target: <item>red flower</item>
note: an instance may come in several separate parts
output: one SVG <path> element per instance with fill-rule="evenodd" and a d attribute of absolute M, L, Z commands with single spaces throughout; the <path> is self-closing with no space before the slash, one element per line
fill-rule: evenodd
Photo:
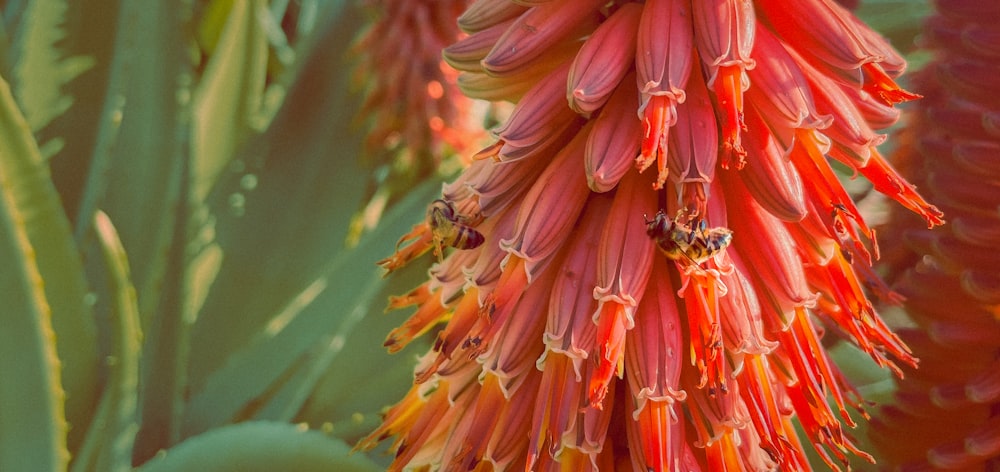
<path fill-rule="evenodd" d="M 934 60 L 916 76 L 916 84 L 927 97 L 914 108 L 896 157 L 948 213 L 951 221 L 948 227 L 925 231 L 902 215 L 894 215 L 887 239 L 897 251 L 887 256 L 894 268 L 891 279 L 907 299 L 905 307 L 913 326 L 900 334 L 924 360 L 919 370 L 907 370 L 905 378 L 899 380 L 895 402 L 881 410 L 873 423 L 873 435 L 887 462 L 901 470 L 990 470 L 1000 463 L 1000 276 L 996 246 L 1000 238 L 1000 125 L 1000 105 L 996 96 L 1000 80 L 995 60 L 1000 51 L 1000 26 L 996 21 L 1000 3 L 940 1 L 935 2 L 939 13 L 928 21 L 923 34 L 924 46 L 935 53 Z"/>
<path fill-rule="evenodd" d="M 460 32 L 453 20 L 461 11 L 465 2 L 461 0 L 431 0 L 396 2 L 381 0 L 364 0 L 364 10 L 373 17 L 372 25 L 353 43 L 354 81 L 364 100 L 355 118 L 365 131 L 364 156 L 378 178 L 378 185 L 372 185 L 365 206 L 353 217 L 347 243 L 356 244 L 362 233 L 377 224 L 386 205 L 399 194 L 433 173 L 442 164 L 454 166 L 456 161 L 448 158 L 467 153 L 486 134 L 475 130 L 471 101 L 461 94 L 455 84 L 456 72 L 445 64 L 441 57 L 441 48 L 459 38 Z"/>
<path fill-rule="evenodd" d="M 367 11 L 375 17 L 373 24 L 354 44 L 353 49 L 358 59 L 354 82 L 364 87 L 365 101 L 357 117 L 369 124 L 366 146 L 367 155 L 382 156 L 387 152 L 400 159 L 410 172 L 421 174 L 433 169 L 450 152 L 465 152 L 472 141 L 468 136 L 472 130 L 468 122 L 469 104 L 454 86 L 455 73 L 442 62 L 440 55 L 441 49 L 458 38 L 460 33 L 453 20 L 465 2 L 452 0 L 389 2 L 382 0 L 366 0 Z"/>
<path fill-rule="evenodd" d="M 929 225 L 941 224 L 941 214 L 915 194 L 874 149 L 885 138 L 872 131 L 896 120 L 890 103 L 915 97 L 892 82 L 904 64 L 886 43 L 831 0 L 750 0 L 545 1 L 477 0 L 458 20 L 469 36 L 444 50 L 446 59 L 462 71 L 457 83 L 472 97 L 517 102 L 509 120 L 493 131 L 497 140 L 441 195 L 455 210 L 451 218 L 432 217 L 402 240 L 412 242 L 383 264 L 391 270 L 438 244 L 455 246 L 418 292 L 418 312 L 386 342 L 395 349 L 436 323 L 444 323 L 433 349 L 419 364 L 415 386 L 359 448 L 393 436 L 397 455 L 391 469 L 504 470 L 510 468 L 584 470 L 801 470 L 810 467 L 791 420 L 796 417 L 823 458 L 834 468 L 859 452 L 841 425 L 853 425 L 846 409 L 862 407 L 860 400 L 818 341 L 825 327 L 834 328 L 887 367 L 915 363 L 904 345 L 882 323 L 862 287 L 894 299 L 869 268 L 876 250 L 870 229 L 831 168 L 831 157 L 865 175 L 881 190 L 924 216 Z M 825 400 L 834 397 L 837 413 Z"/>

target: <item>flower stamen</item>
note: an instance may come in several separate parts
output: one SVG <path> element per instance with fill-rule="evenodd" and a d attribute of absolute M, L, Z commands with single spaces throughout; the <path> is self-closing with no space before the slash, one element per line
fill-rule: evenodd
<path fill-rule="evenodd" d="M 869 62 L 862 65 L 862 69 L 865 80 L 862 88 L 874 97 L 880 100 L 883 104 L 891 106 L 895 104 L 922 98 L 922 95 L 903 90 L 877 63 Z"/>
<path fill-rule="evenodd" d="M 588 389 L 590 406 L 594 408 L 603 409 L 602 404 L 608 390 L 608 386 L 613 375 L 622 377 L 626 327 L 626 310 L 624 305 L 613 302 L 606 302 L 602 306 L 596 317 L 598 327 L 597 334 L 598 349 L 597 358 L 598 365 L 590 381 Z"/>
<path fill-rule="evenodd" d="M 644 171 L 656 161 L 657 167 L 657 178 L 652 187 L 657 190 L 662 189 L 670 172 L 667 166 L 667 157 L 669 128 L 675 124 L 677 119 L 676 102 L 672 97 L 664 95 L 655 95 L 650 97 L 644 110 L 642 120 L 644 133 L 639 155 L 636 159 L 636 167 L 640 173 Z"/>
<path fill-rule="evenodd" d="M 719 67 L 713 88 L 720 107 L 724 113 L 722 122 L 723 150 L 722 169 L 729 169 L 734 162 L 737 169 L 742 169 L 746 164 L 746 152 L 742 145 L 741 132 L 748 130 L 744 120 L 743 88 L 742 84 L 747 81 L 743 63 Z"/>
<path fill-rule="evenodd" d="M 395 271 L 434 248 L 434 243 L 433 232 L 425 221 L 414 226 L 411 231 L 404 235 L 397 241 L 395 251 L 393 255 L 387 258 L 377 261 L 376 264 L 386 269 L 384 277 Z M 399 248 L 406 244 L 402 249 Z"/>

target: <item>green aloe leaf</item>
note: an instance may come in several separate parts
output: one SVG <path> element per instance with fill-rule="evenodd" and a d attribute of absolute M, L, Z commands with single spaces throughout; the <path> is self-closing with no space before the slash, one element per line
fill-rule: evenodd
<path fill-rule="evenodd" d="M 94 58 L 77 55 L 66 55 L 61 45 L 69 35 L 65 25 L 70 7 L 66 1 L 24 1 L 21 21 L 15 26 L 9 60 L 13 61 L 12 83 L 16 97 L 33 131 L 39 131 L 71 107 L 73 98 L 63 91 L 63 87 L 70 81 L 94 65 Z"/>
<path fill-rule="evenodd" d="M 317 47 L 309 49 L 287 87 L 287 96 L 266 132 L 250 137 L 221 177 L 207 200 L 215 220 L 213 235 L 224 256 L 192 331 L 191 357 L 199 360 L 189 367 L 191 393 L 202 391 L 208 376 L 218 369 L 236 352 L 252 341 L 274 315 L 321 275 L 329 261 L 343 250 L 349 218 L 360 205 L 368 181 L 366 169 L 359 163 L 360 138 L 349 124 L 357 105 L 354 97 L 349 96 L 343 54 L 359 19 L 354 15 L 336 15 L 323 20 L 325 27 L 313 40 Z"/>
<path fill-rule="evenodd" d="M 62 383 L 67 392 L 66 416 L 74 428 L 84 429 L 89 422 L 91 406 L 97 390 L 97 374 L 96 331 L 90 308 L 86 301 L 87 289 L 81 260 L 71 235 L 70 227 L 44 162 L 26 121 L 16 105 L 7 84 L 0 79 L 0 173 L 3 177 L 4 194 L 16 215 L 34 252 L 32 263 L 44 281 L 43 289 L 46 302 L 46 318 L 51 312 L 51 323 L 59 341 L 56 346 L 59 357 L 62 361 Z"/>
<path fill-rule="evenodd" d="M 206 199 L 225 169 L 230 165 L 239 147 L 245 145 L 261 112 L 261 99 L 267 74 L 268 48 L 261 15 L 267 14 L 265 2 L 259 0 L 236 0 L 228 3 L 228 9 L 221 18 L 223 25 L 202 79 L 195 88 L 192 109 L 191 154 L 188 225 L 196 234 L 192 245 L 196 250 L 184 268 L 182 318 L 190 320 L 197 316 L 220 268 L 225 253 L 214 237 L 216 212 L 228 212 L 229 208 L 213 208 L 206 204 Z M 217 1 L 214 5 L 218 11 L 220 5 Z"/>
<path fill-rule="evenodd" d="M 405 357 L 366 359 L 342 349 L 365 317 L 374 312 L 380 316 L 385 298 L 375 296 L 384 293 L 383 270 L 374 264 L 380 256 L 390 254 L 399 235 L 405 232 L 423 212 L 426 203 L 438 189 L 438 182 L 428 182 L 413 192 L 390 211 L 379 228 L 362 240 L 361 244 L 332 261 L 320 277 L 273 315 L 269 324 L 244 348 L 239 350 L 220 368 L 210 375 L 204 387 L 193 396 L 185 415 L 184 436 L 193 435 L 229 422 L 252 418 L 290 421 L 300 410 L 335 360 L 340 367 L 350 363 L 359 369 L 369 368 L 367 378 L 372 379 L 370 367 L 377 363 L 397 361 L 405 364 L 408 369 L 397 372 L 395 380 L 405 389 L 412 363 Z M 403 392 L 397 389 L 369 391 L 366 395 L 358 396 L 357 384 L 348 382 L 346 377 L 338 386 L 340 391 L 327 391 L 332 400 L 356 396 L 364 401 L 352 407 L 365 413 L 375 413 Z M 373 341 L 372 346 L 377 351 L 388 330 L 382 331 L 386 323 L 376 323 L 377 328 L 369 330 L 361 336 Z"/>
<path fill-rule="evenodd" d="M 3 374 L 0 389 L 0 470 L 60 471 L 65 469 L 69 456 L 66 446 L 67 425 L 64 418 L 64 395 L 59 378 L 59 367 L 48 304 L 45 299 L 42 276 L 35 262 L 35 253 L 29 241 L 24 216 L 15 206 L 11 182 L 16 175 L 5 168 L 0 170 L 0 263 L 0 293 L 4 293 L 4 307 L 0 312 L 0 369 Z M 8 161 L 10 149 L 0 151 L 0 159 Z M 9 132 L 9 127 L 3 126 L 0 132 Z"/>
<path fill-rule="evenodd" d="M 137 408 L 139 363 L 142 337 L 139 327 L 139 316 L 135 290 L 131 283 L 127 257 L 110 219 L 100 211 L 95 218 L 95 226 L 108 274 L 108 292 L 113 294 L 113 306 L 111 312 L 111 335 L 113 347 L 109 359 L 110 373 L 96 413 L 81 450 L 74 459 L 72 472 L 114 472 L 131 470 L 133 444 L 138 423 Z"/>
<path fill-rule="evenodd" d="M 387 335 L 413 313 L 414 308 L 384 312 L 389 296 L 404 294 L 426 281 L 427 265 L 415 262 L 386 278 L 379 293 L 373 297 L 367 307 L 367 312 L 354 328 L 342 347 L 343 353 L 331 359 L 321 377 L 312 384 L 309 397 L 292 420 L 312 424 L 332 423 L 332 431 L 336 436 L 352 442 L 371 432 L 380 421 L 383 408 L 397 402 L 411 386 L 417 357 L 426 351 L 434 336 L 424 336 L 415 340 L 401 352 L 390 354 L 383 345 Z M 387 216 L 402 221 L 416 223 L 423 215 L 422 211 L 428 200 L 419 201 L 425 194 L 419 193 L 416 199 L 407 200 Z M 372 234 L 364 236 L 381 239 L 383 235 L 388 236 L 387 224 L 381 224 Z M 273 404 L 282 404 L 276 397 L 262 409 L 258 417 L 266 417 Z M 377 376 L 372 374 L 372 366 L 378 366 Z M 388 256 L 389 252 L 380 253 L 374 248 L 375 253 Z M 294 385 L 294 378 L 286 383 Z"/>
<path fill-rule="evenodd" d="M 179 440 L 177 421 L 180 415 L 187 359 L 186 354 L 188 321 L 179 315 L 186 300 L 181 290 L 189 240 L 186 184 L 188 177 L 191 90 L 194 77 L 186 37 L 190 2 L 159 1 L 155 2 L 123 2 L 120 11 L 107 101 L 102 116 L 107 122 L 100 130 L 77 225 L 77 240 L 85 240 L 96 208 L 102 208 L 113 221 L 128 255 L 133 284 L 136 288 L 141 328 L 146 337 L 143 352 L 139 411 L 142 422 L 135 441 L 136 457 L 147 457 Z"/>
<path fill-rule="evenodd" d="M 203 201 L 222 172 L 232 159 L 236 151 L 254 127 L 261 110 L 261 101 L 267 72 L 268 50 L 267 39 L 260 16 L 266 13 L 266 4 L 261 0 L 240 0 L 231 2 L 227 18 L 201 80 L 194 91 L 193 105 L 192 158 L 193 190 L 195 201 Z"/>
<path fill-rule="evenodd" d="M 108 96 L 102 118 L 107 121 L 101 128 L 76 230 L 78 240 L 88 233 L 96 208 L 102 208 L 114 222 L 130 259 L 133 278 L 145 327 L 159 302 L 169 248 L 177 225 L 177 212 L 183 198 L 182 188 L 188 152 L 190 124 L 187 117 L 190 105 L 192 73 L 188 52 L 181 45 L 185 43 L 183 8 L 175 2 L 124 2 L 119 17 Z"/>
<path fill-rule="evenodd" d="M 90 166 L 95 154 L 108 154 L 114 141 L 121 104 L 121 77 L 111 84 L 111 69 L 121 66 L 114 60 L 115 42 L 118 36 L 118 21 L 121 8 L 119 0 L 91 0 L 83 2 L 35 0 L 18 3 L 28 9 L 52 11 L 58 15 L 28 16 L 14 23 L 15 35 L 22 35 L 21 30 L 37 30 L 36 21 L 57 30 L 46 33 L 39 30 L 38 36 L 50 37 L 53 43 L 33 37 L 27 37 L 16 43 L 23 48 L 14 51 L 21 60 L 16 63 L 12 86 L 19 101 L 25 107 L 43 155 L 51 167 L 52 177 L 71 222 L 75 225 Z M 40 128 L 32 115 L 59 113 Z M 30 109 L 36 101 L 43 103 L 51 102 L 55 108 L 36 112 Z M 89 226 L 93 214 L 90 210 L 82 224 Z M 122 41 L 117 58 L 121 57 Z"/>
<path fill-rule="evenodd" d="M 437 190 L 437 182 L 427 182 L 394 207 L 375 231 L 367 236 L 355 251 L 349 251 L 328 270 L 325 278 L 332 282 L 330 289 L 353 295 L 353 299 L 343 305 L 339 297 L 321 296 L 302 310 L 301 317 L 288 323 L 287 328 L 305 339 L 311 339 L 306 326 L 317 325 L 325 317 L 341 319 L 337 335 L 322 337 L 302 359 L 303 366 L 292 366 L 293 375 L 282 376 L 269 390 L 253 417 L 259 419 L 307 422 L 314 425 L 333 421 L 335 436 L 352 441 L 368 433 L 378 422 L 382 408 L 402 398 L 411 383 L 416 352 L 426 348 L 428 340 L 421 338 L 413 344 L 419 348 L 392 355 L 382 346 L 387 334 L 405 319 L 402 313 L 384 314 L 384 307 L 389 296 L 405 293 L 425 280 L 427 267 L 417 262 L 389 279 L 381 278 L 383 270 L 375 268 L 374 260 L 392 252 L 396 237 L 422 218 L 426 204 Z M 379 366 L 377 375 L 373 375 L 372 366 Z"/>
<path fill-rule="evenodd" d="M 349 447 L 341 441 L 324 436 L 322 433 L 286 423 L 251 422 L 222 427 L 188 439 L 138 468 L 135 472 L 183 472 L 190 471 L 235 472 L 308 471 L 369 472 L 382 470 L 363 455 L 351 455 Z"/>

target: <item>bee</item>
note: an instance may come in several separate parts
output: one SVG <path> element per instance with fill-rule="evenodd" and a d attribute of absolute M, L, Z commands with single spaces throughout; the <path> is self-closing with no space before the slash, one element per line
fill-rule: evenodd
<path fill-rule="evenodd" d="M 661 209 L 655 216 L 653 220 L 646 220 L 647 228 L 647 233 L 656 243 L 659 250 L 672 260 L 678 260 L 684 256 L 685 248 L 689 246 L 692 239 L 693 233 L 688 226 L 667 217 Z"/>
<path fill-rule="evenodd" d="M 718 227 L 708 228 L 704 220 L 702 220 L 694 238 L 685 253 L 687 255 L 698 264 L 718 254 L 731 244 L 733 235 L 730 229 L 723 227 Z"/>
<path fill-rule="evenodd" d="M 694 229 L 689 225 L 680 221 L 680 213 L 677 218 L 669 219 L 661 209 L 655 216 L 653 220 L 647 220 L 647 233 L 656 243 L 659 250 L 671 260 L 687 260 L 696 265 L 700 264 L 723 251 L 732 241 L 732 231 L 727 228 L 721 227 L 708 228 L 706 222 L 702 219 L 698 224 L 698 228 Z"/>
<path fill-rule="evenodd" d="M 485 239 L 482 233 L 468 225 L 469 219 L 459 214 L 451 202 L 441 199 L 437 199 L 429 207 L 427 213 L 427 221 L 432 233 L 435 247 L 435 253 L 439 258 L 443 256 L 443 246 L 447 245 L 459 249 L 473 249 L 483 244 Z"/>

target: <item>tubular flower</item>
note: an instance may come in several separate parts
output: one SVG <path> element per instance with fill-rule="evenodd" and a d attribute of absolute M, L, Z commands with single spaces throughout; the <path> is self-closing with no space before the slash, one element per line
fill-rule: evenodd
<path fill-rule="evenodd" d="M 945 1 L 935 2 L 940 14 L 931 17 L 924 29 L 925 46 L 935 53 L 935 59 L 917 76 L 915 84 L 928 97 L 915 108 L 897 154 L 907 173 L 916 177 L 950 214 L 950 226 L 937 231 L 926 231 L 902 215 L 895 215 L 886 234 L 893 247 L 904 249 L 892 255 L 892 280 L 907 300 L 905 308 L 916 327 L 900 333 L 925 360 L 918 371 L 907 370 L 905 379 L 899 381 L 895 402 L 879 411 L 874 429 L 878 447 L 901 470 L 994 470 L 1000 463 L 1000 274 L 996 247 L 1000 237 L 1000 103 L 994 93 L 1000 84 L 996 60 L 1000 55 L 1000 27 L 995 20 L 1000 8 L 996 3 Z M 912 440 L 898 442 L 900 433 Z"/>
<path fill-rule="evenodd" d="M 399 252 L 382 263 L 390 271 L 438 245 L 451 249 L 431 270 L 429 282 L 394 304 L 416 303 L 416 314 L 386 340 L 391 350 L 440 321 L 433 349 L 418 362 L 415 385 L 359 448 L 395 437 L 393 470 L 808 470 L 804 444 L 811 444 L 832 469 L 846 466 L 849 454 L 872 459 L 854 445 L 844 425 L 854 426 L 847 412 L 863 403 L 819 342 L 822 331 L 847 337 L 880 364 L 896 371 L 915 362 L 905 345 L 883 324 L 867 295 L 870 287 L 887 300 L 899 300 L 870 271 L 877 253 L 871 230 L 832 170 L 830 159 L 841 160 L 936 226 L 942 214 L 916 194 L 874 149 L 884 138 L 874 132 L 896 120 L 888 101 L 912 97 L 891 80 L 903 69 L 891 47 L 832 0 L 808 0 L 798 5 L 801 15 L 826 17 L 812 24 L 791 21 L 778 0 L 516 1 L 476 0 L 458 20 L 469 35 L 444 51 L 461 72 L 457 80 L 467 95 L 516 103 L 510 118 L 492 132 L 495 139 L 441 195 L 455 210 L 449 218 L 431 217 L 403 238 Z M 886 95 L 875 97 L 868 77 L 876 75 Z M 806 431 L 799 439 L 793 418 Z"/>

